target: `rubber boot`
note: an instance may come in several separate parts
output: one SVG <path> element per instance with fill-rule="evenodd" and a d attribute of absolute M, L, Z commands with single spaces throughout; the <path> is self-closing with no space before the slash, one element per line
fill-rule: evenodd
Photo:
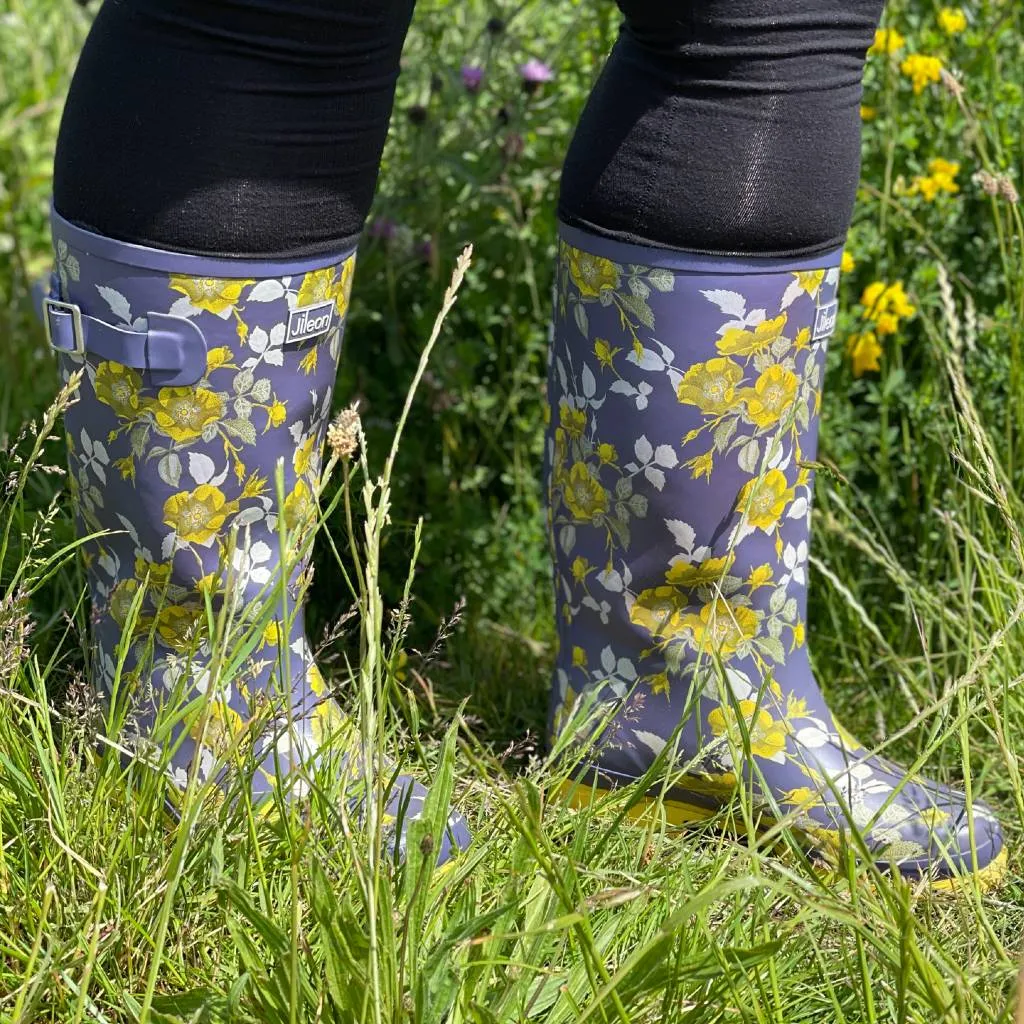
<path fill-rule="evenodd" d="M 301 797 L 329 735 L 333 750 L 346 750 L 354 731 L 327 692 L 304 631 L 303 601 L 323 450 L 355 261 L 354 250 L 329 257 L 281 262 L 206 258 L 159 251 L 94 235 L 54 215 L 55 289 L 44 304 L 44 321 L 66 382 L 74 371 L 82 371 L 77 400 L 65 411 L 72 497 L 85 548 L 92 613 L 92 680 L 105 697 L 131 685 L 133 705 L 125 730 L 137 753 L 165 766 L 177 784 L 224 778 L 227 766 L 248 752 L 254 802 L 265 805 L 279 779 L 286 797 Z M 393 830 L 388 843 L 401 856 L 406 825 L 421 813 L 426 790 L 410 777 L 392 779 L 384 809 Z M 441 864 L 469 842 L 465 822 L 456 815 L 449 820 L 437 854 Z M 175 723 L 166 735 L 154 735 L 157 709 L 172 702 Z M 282 525 L 296 553 L 282 562 Z M 359 760 L 341 755 L 350 772 Z"/>
<path fill-rule="evenodd" d="M 610 788 L 637 780 L 657 764 L 669 790 L 658 789 L 671 822 L 707 820 L 746 789 L 765 821 L 787 819 L 821 853 L 834 857 L 856 826 L 875 864 L 942 888 L 969 874 L 990 885 L 1000 878 L 1006 858 L 999 826 L 989 809 L 940 784 L 916 777 L 879 756 L 870 756 L 831 714 L 810 667 L 805 628 L 813 472 L 827 339 L 835 327 L 840 251 L 804 260 L 706 257 L 615 242 L 563 226 L 560 245 L 549 389 L 551 415 L 546 457 L 559 645 L 550 717 L 555 734 L 573 722 L 574 739 L 591 753 L 572 790 L 577 802 L 588 799 L 588 787 Z"/>

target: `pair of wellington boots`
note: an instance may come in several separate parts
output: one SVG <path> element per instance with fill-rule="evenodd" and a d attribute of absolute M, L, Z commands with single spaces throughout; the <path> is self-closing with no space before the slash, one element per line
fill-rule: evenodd
<path fill-rule="evenodd" d="M 712 818 L 745 788 L 767 820 L 785 820 L 825 855 L 855 837 L 880 866 L 943 888 L 972 875 L 984 886 L 999 880 L 1006 858 L 998 825 L 989 810 L 865 751 L 832 717 L 811 672 L 805 644 L 806 579 L 813 470 L 826 340 L 835 326 L 839 252 L 801 261 L 705 257 L 623 244 L 563 226 L 560 244 L 550 375 L 546 470 L 555 572 L 558 648 L 550 723 L 584 752 L 569 794 L 575 802 L 663 769 L 667 783 L 651 789 L 672 823 Z M 56 271 L 44 318 L 65 379 L 81 370 L 78 401 L 66 411 L 72 490 L 85 545 L 92 609 L 93 679 L 103 695 L 132 687 L 131 731 L 179 785 L 221 777 L 243 747 L 250 762 L 254 800 L 266 801 L 276 787 L 300 796 L 327 740 L 348 730 L 314 663 L 303 625 L 304 527 L 314 522 L 322 457 L 355 255 L 281 262 L 195 257 L 130 245 L 87 232 L 54 215 Z M 397 776 L 383 797 L 399 856 L 408 823 L 421 814 L 426 790 L 409 776 Z M 466 822 L 452 812 L 437 854 L 443 864 L 470 843 Z M 156 709 L 173 699 L 185 712 L 166 736 L 153 736 Z M 223 620 L 241 637 L 234 658 L 217 654 Z M 299 539 L 299 557 L 281 562 L 281 528 Z"/>

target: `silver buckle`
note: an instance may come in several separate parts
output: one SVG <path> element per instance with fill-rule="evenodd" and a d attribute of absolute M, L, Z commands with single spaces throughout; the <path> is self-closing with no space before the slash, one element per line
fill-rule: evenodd
<path fill-rule="evenodd" d="M 55 299 L 51 297 L 46 297 L 43 302 L 43 317 L 45 334 L 48 343 L 55 351 L 64 352 L 73 352 L 84 356 L 86 351 L 82 315 L 81 309 L 76 304 Z M 71 314 L 74 346 L 71 350 L 64 349 L 54 345 L 49 315 L 51 310 L 66 312 Z"/>

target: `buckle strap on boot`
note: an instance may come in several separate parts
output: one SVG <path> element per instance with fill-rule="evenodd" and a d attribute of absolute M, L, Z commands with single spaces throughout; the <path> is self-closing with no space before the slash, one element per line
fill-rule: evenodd
<path fill-rule="evenodd" d="M 207 343 L 202 331 L 196 324 L 186 318 L 152 312 L 146 314 L 147 330 L 138 331 L 116 326 L 85 314 L 77 304 L 63 301 L 51 294 L 43 300 L 43 319 L 48 342 L 56 351 L 83 355 L 90 354 L 131 367 L 149 375 L 150 383 L 159 386 L 185 386 L 197 383 L 207 370 Z"/>

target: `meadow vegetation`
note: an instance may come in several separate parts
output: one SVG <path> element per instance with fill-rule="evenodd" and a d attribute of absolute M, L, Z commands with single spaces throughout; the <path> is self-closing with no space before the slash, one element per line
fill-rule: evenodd
<path fill-rule="evenodd" d="M 545 752 L 544 731 L 553 637 L 541 481 L 545 362 L 560 158 L 617 25 L 612 3 L 419 0 L 376 202 L 361 250 L 337 396 L 339 410 L 358 400 L 365 436 L 357 458 L 334 460 L 324 486 L 312 605 L 313 634 L 329 684 L 375 750 L 433 785 L 434 800 L 403 865 L 391 864 L 373 822 L 338 813 L 344 802 L 326 776 L 307 807 L 263 817 L 241 802 L 193 793 L 176 823 L 162 812 L 167 783 L 94 742 L 105 720 L 83 680 L 89 618 L 64 483 L 56 368 L 33 309 L 33 286 L 49 268 L 47 218 L 52 154 L 63 96 L 93 9 L 65 0 L 7 0 L 0 13 L 0 1022 L 522 1022 L 1010 1022 L 1024 923 L 1021 841 L 1024 830 L 1024 503 L 1024 225 L 1017 193 L 1024 167 L 1024 8 L 1014 0 L 974 0 L 955 10 L 927 0 L 892 0 L 869 61 L 865 91 L 862 184 L 841 285 L 844 304 L 829 358 L 815 514 L 809 641 L 818 675 L 845 721 L 868 745 L 981 795 L 1000 812 L 1011 851 L 1009 878 L 997 892 L 936 896 L 848 859 L 828 871 L 804 857 L 784 826 L 756 836 L 721 827 L 750 809 L 682 834 L 625 819 L 640 793 L 621 791 L 580 812 L 555 798 L 564 770 Z M 471 853 L 439 872 L 430 856 L 449 793 L 475 831 Z M 473 260 L 440 333 L 431 335 L 456 258 L 472 242 Z"/>

